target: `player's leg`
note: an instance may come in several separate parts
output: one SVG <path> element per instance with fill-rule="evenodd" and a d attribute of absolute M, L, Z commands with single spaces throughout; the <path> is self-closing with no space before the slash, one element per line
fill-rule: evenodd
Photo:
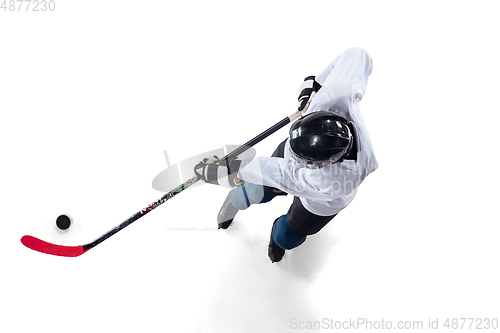
<path fill-rule="evenodd" d="M 329 216 L 319 216 L 307 211 L 300 201 L 299 197 L 294 197 L 294 200 L 287 214 L 282 216 L 275 220 L 272 228 L 270 241 L 268 249 L 268 254 L 271 261 L 276 262 L 280 261 L 284 255 L 286 250 L 290 250 L 299 246 L 305 241 L 307 236 L 318 232 L 330 221 L 337 215 Z"/>
<path fill-rule="evenodd" d="M 288 217 L 287 214 L 276 219 L 273 225 L 271 233 L 270 240 L 268 248 L 268 255 L 270 259 L 273 263 L 281 261 L 285 253 L 285 250 L 290 250 L 302 244 L 306 239 L 307 235 L 297 233 L 291 229 L 287 221 Z"/>

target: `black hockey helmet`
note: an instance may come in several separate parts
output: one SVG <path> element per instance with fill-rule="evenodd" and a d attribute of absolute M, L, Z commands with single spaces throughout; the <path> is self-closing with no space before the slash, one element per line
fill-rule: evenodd
<path fill-rule="evenodd" d="M 291 126 L 289 133 L 289 141 L 292 157 L 302 166 L 311 169 L 316 169 L 321 168 L 327 165 L 343 161 L 344 157 L 348 155 L 353 145 L 353 135 L 350 130 L 346 119 L 329 111 L 317 111 L 300 118 Z"/>

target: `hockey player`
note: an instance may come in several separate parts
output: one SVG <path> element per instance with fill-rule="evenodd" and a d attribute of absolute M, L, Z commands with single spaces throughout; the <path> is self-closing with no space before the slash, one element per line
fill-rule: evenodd
<path fill-rule="evenodd" d="M 293 202 L 287 213 L 274 220 L 267 254 L 272 262 L 279 262 L 283 257 L 286 250 L 290 250 L 302 244 L 308 236 L 317 233 L 343 209 L 352 202 L 362 181 L 378 167 L 366 126 L 359 108 L 359 103 L 365 92 L 368 78 L 372 70 L 372 61 L 367 52 L 359 48 L 350 48 L 338 57 L 319 75 L 307 77 L 301 85 L 299 99 L 299 110 L 303 110 L 314 91 L 316 93 L 304 115 L 291 125 L 288 138 L 279 145 L 271 157 L 259 157 L 249 161 L 234 160 L 220 163 L 216 157 L 199 163 L 195 168 L 195 173 L 207 182 L 233 188 L 228 195 L 221 208 L 217 219 L 219 227 L 225 229 L 230 226 L 237 212 L 255 204 L 269 202 L 276 196 L 290 194 L 294 196 Z"/>

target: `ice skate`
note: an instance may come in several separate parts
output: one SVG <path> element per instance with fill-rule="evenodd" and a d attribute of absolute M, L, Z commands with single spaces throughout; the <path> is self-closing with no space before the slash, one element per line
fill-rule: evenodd
<path fill-rule="evenodd" d="M 273 226 L 271 230 L 270 242 L 268 248 L 268 255 L 272 263 L 281 261 L 285 253 L 285 250 L 280 247 L 274 242 L 272 232 L 274 225 L 279 218 L 278 218 L 274 221 Z"/>
<path fill-rule="evenodd" d="M 239 210 L 231 204 L 231 197 L 234 191 L 234 189 L 229 192 L 229 193 L 224 202 L 218 214 L 217 219 L 219 229 L 227 229 L 232 223 L 234 218 Z"/>

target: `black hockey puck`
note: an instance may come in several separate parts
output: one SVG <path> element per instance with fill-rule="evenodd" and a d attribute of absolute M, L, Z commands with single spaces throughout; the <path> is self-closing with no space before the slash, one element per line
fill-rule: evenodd
<path fill-rule="evenodd" d="M 68 229 L 71 223 L 71 221 L 69 217 L 65 215 L 61 215 L 57 218 L 56 223 L 57 227 L 62 230 L 64 230 Z"/>

